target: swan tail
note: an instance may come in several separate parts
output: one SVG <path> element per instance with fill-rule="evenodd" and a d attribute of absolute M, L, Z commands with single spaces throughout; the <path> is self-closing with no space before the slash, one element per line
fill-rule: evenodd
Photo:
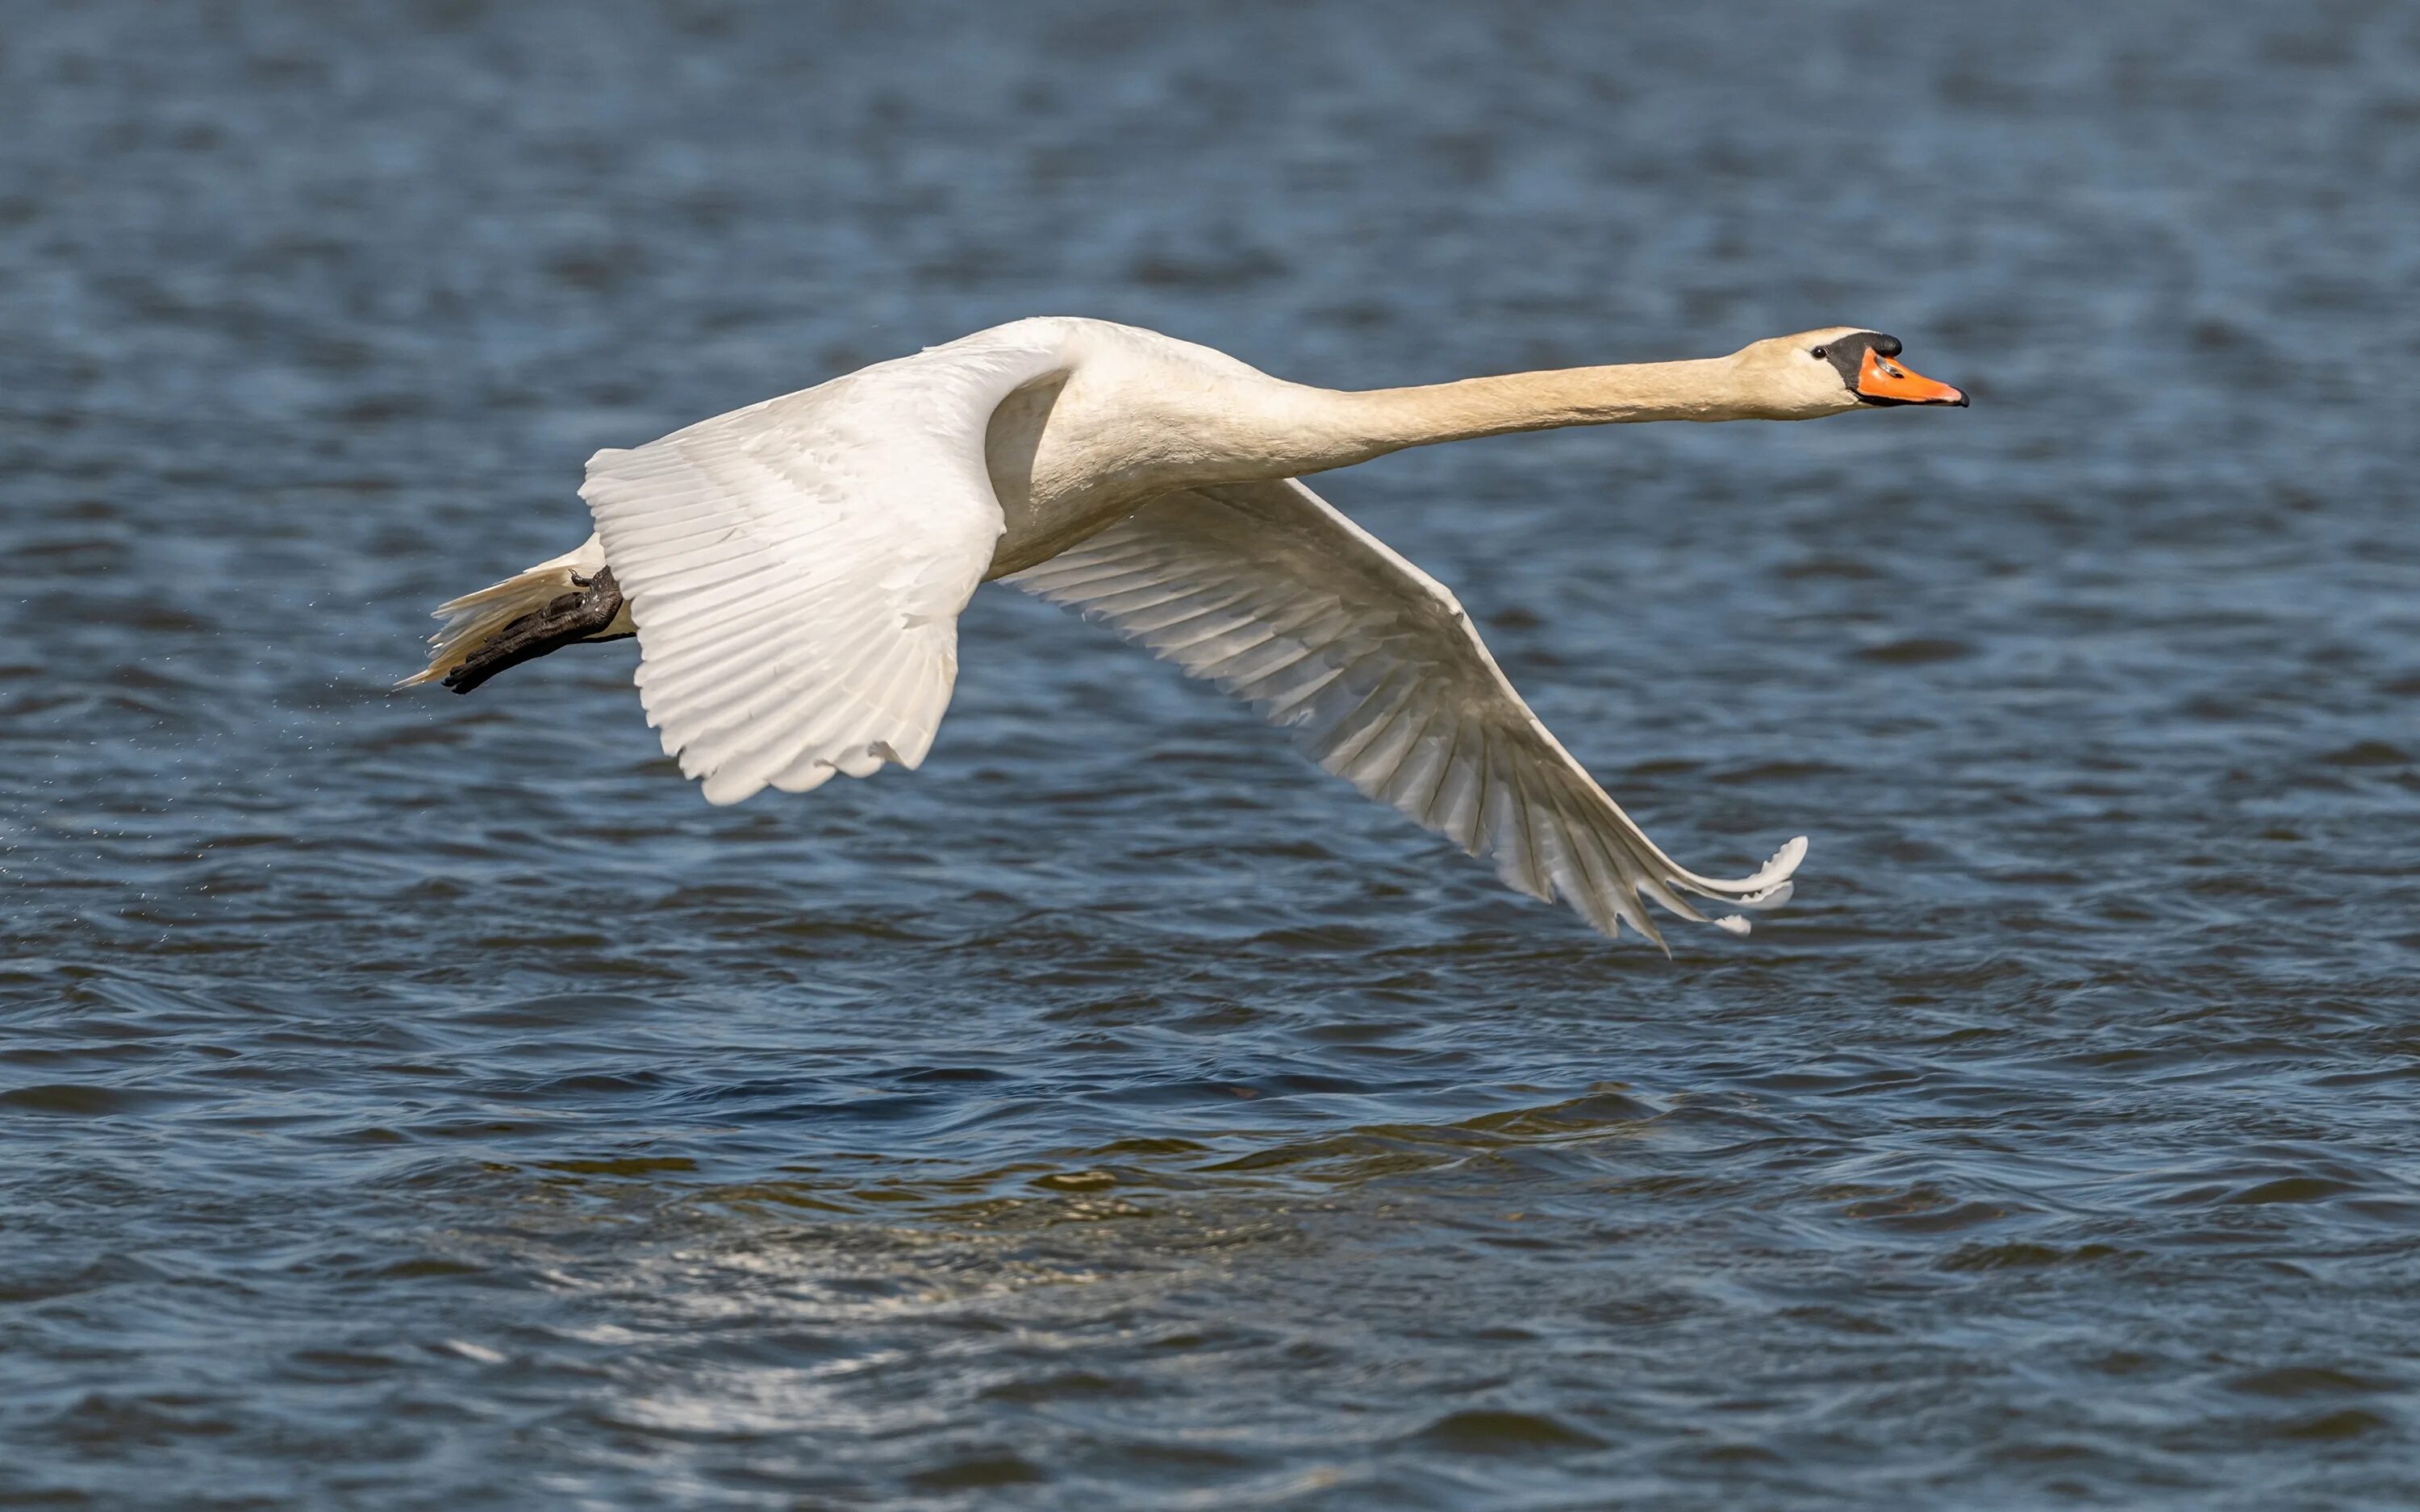
<path fill-rule="evenodd" d="M 432 612 L 444 623 L 431 639 L 427 667 L 395 685 L 399 688 L 439 682 L 458 694 L 468 693 L 500 671 L 578 641 L 619 639 L 635 633 L 627 604 L 594 538 L 579 550 L 530 568 L 503 581 L 442 604 Z"/>

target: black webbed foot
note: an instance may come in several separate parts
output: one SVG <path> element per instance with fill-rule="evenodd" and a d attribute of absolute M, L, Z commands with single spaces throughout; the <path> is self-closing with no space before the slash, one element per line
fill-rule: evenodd
<path fill-rule="evenodd" d="M 609 566 L 587 579 L 573 575 L 576 591 L 559 594 L 543 608 L 508 622 L 443 678 L 443 685 L 458 694 L 467 694 L 499 672 L 577 641 L 596 637 L 612 624 L 623 608 L 624 598 Z"/>

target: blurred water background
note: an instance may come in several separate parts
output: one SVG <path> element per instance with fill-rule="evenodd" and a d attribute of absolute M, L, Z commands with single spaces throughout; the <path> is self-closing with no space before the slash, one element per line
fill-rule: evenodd
<path fill-rule="evenodd" d="M 2401 4 L 1232 6 L 8 3 L 0 68 L 0 1504 L 101 1508 L 2376 1506 L 2420 1500 L 2420 8 Z M 1284 377 L 1350 387 L 1695 354 L 1832 321 L 1897 332 L 1919 370 L 1972 388 L 1972 411 L 1532 436 L 1404 455 L 1327 479 L 1327 496 L 1458 590 L 1545 719 L 1675 855 L 1730 872 L 1811 833 L 1800 901 L 1745 941 L 1684 929 L 1673 956 L 1605 943 L 1307 766 L 1252 717 L 1095 629 L 994 587 L 969 612 L 957 702 L 926 769 L 712 810 L 660 756 L 630 690 L 628 643 L 532 664 L 472 698 L 394 694 L 436 602 L 580 540 L 585 455 L 995 321 L 1088 313 L 1210 342 Z"/>

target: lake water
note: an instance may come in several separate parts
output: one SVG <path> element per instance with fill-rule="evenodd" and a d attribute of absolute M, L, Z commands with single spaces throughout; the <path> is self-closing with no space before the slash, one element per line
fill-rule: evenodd
<path fill-rule="evenodd" d="M 2407 5 L 986 6 L 18 4 L 0 39 L 0 1504 L 101 1508 L 2395 1506 L 2420 1498 L 2420 10 Z M 582 459 L 867 362 L 1027 313 L 1097 314 L 1213 343 L 1283 377 L 1360 388 L 1525 367 L 1695 355 L 1834 321 L 1885 329 L 1975 405 L 1790 425 L 1610 428 L 1414 452 L 1326 479 L 1328 497 L 1457 589 L 1544 717 L 1677 856 L 1730 872 L 1810 833 L 1799 901 L 1745 939 L 1680 929 L 1673 956 L 1606 942 L 1311 769 L 1252 716 L 1074 618 L 994 587 L 968 613 L 959 695 L 926 769 L 714 810 L 662 760 L 630 689 L 628 642 L 533 663 L 471 698 L 396 693 L 436 602 L 580 540 Z"/>

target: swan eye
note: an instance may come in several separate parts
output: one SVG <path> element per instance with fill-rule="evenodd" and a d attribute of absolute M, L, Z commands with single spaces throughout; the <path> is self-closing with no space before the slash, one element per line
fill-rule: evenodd
<path fill-rule="evenodd" d="M 1820 346 L 1811 349 L 1811 356 L 1819 360 L 1825 359 L 1829 353 L 1827 347 Z"/>

